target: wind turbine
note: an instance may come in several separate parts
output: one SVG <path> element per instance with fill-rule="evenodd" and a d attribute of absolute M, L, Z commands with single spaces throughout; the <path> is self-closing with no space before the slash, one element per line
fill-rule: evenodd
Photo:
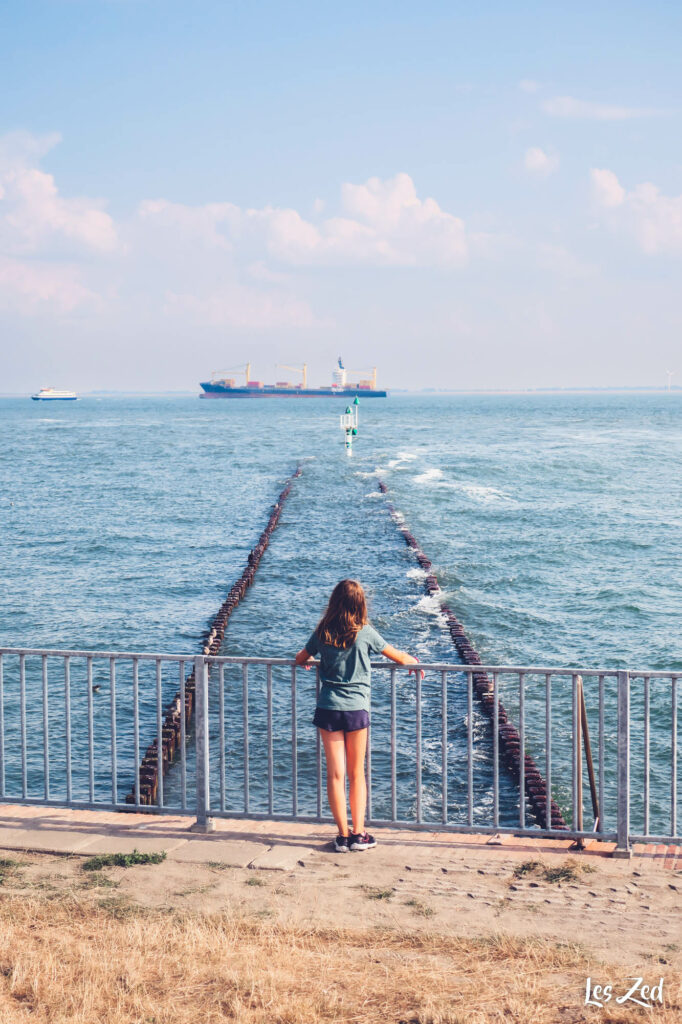
<path fill-rule="evenodd" d="M 667 378 L 667 391 L 670 392 L 671 390 L 671 384 L 672 378 L 675 374 L 676 371 L 672 370 L 666 370 Z"/>

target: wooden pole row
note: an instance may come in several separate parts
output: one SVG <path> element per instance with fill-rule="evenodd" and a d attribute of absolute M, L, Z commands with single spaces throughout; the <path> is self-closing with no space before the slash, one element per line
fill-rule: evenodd
<path fill-rule="evenodd" d="M 301 475 L 302 469 L 300 465 L 288 479 L 269 515 L 268 521 L 256 544 L 249 553 L 246 566 L 238 579 L 232 586 L 205 634 L 202 654 L 216 657 L 220 651 L 230 617 L 244 597 L 253 580 L 262 557 L 269 544 L 271 536 L 279 522 L 283 507 L 291 491 L 294 480 Z M 161 737 L 162 751 L 159 759 L 158 735 L 148 746 L 139 766 L 139 776 L 140 804 L 152 805 L 158 802 L 160 760 L 164 777 L 180 751 L 183 731 L 182 691 L 178 691 L 165 709 Z M 193 668 L 184 683 L 184 705 L 185 732 L 191 723 L 195 705 L 196 681 Z M 135 804 L 135 786 L 126 796 L 126 803 Z"/>
<path fill-rule="evenodd" d="M 569 829 L 558 806 L 548 793 L 546 782 L 533 757 L 521 749 L 521 739 L 518 731 L 511 721 L 502 701 L 498 699 L 498 723 L 494 723 L 494 685 L 488 674 L 482 671 L 474 671 L 472 675 L 474 692 L 482 707 L 484 712 L 498 732 L 501 758 L 516 780 L 520 778 L 521 760 L 523 756 L 525 794 L 538 824 L 544 828 L 547 824 L 547 804 L 549 799 L 551 829 L 564 830 Z M 432 570 L 432 563 L 405 524 L 402 516 L 391 502 L 387 501 L 387 508 L 405 542 L 414 553 L 417 561 L 426 574 L 424 585 L 427 594 L 436 597 L 442 593 L 436 577 Z M 482 664 L 481 658 L 468 637 L 463 626 L 447 603 L 439 598 L 441 610 L 446 619 L 451 638 L 464 665 L 473 666 Z M 383 481 L 379 480 L 379 490 L 385 495 L 388 489 Z"/>

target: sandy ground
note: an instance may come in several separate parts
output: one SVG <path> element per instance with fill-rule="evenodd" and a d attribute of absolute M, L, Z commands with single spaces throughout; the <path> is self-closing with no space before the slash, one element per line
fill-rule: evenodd
<path fill-rule="evenodd" d="M 94 1024 L 128 1024 L 132 1021 L 178 1024 L 231 1020 L 238 1024 L 323 1024 L 332 1023 L 496 1024 L 502 1020 L 548 1024 L 591 1022 L 626 1024 L 642 1019 L 672 1024 L 682 1021 L 682 849 L 675 847 L 638 847 L 632 859 L 613 859 L 609 844 L 590 843 L 584 852 L 570 851 L 568 842 L 505 835 L 493 846 L 483 836 L 377 829 L 378 847 L 362 853 L 335 854 L 331 842 L 335 830 L 317 825 L 221 819 L 211 836 L 189 832 L 189 819 L 4 805 L 0 815 L 0 1024 Z M 654 985 L 664 978 L 665 1006 L 584 1006 L 586 977 L 624 993 L 632 976 Z M 162 862 L 85 870 L 91 857 L 135 851 L 163 856 Z M 187 957 L 194 958 L 178 992 L 167 980 Z"/>
<path fill-rule="evenodd" d="M 413 844 L 388 840 L 370 851 L 339 855 L 324 846 L 324 832 L 317 833 L 314 846 L 296 845 L 287 866 L 235 866 L 236 857 L 216 841 L 200 850 L 204 862 L 174 858 L 172 850 L 161 864 L 107 868 L 95 874 L 82 870 L 87 855 L 5 854 L 21 867 L 4 880 L 4 892 L 57 891 L 75 888 L 89 890 L 98 898 L 131 901 L 153 908 L 175 907 L 207 914 L 235 910 L 285 923 L 425 930 L 465 936 L 505 935 L 577 942 L 599 959 L 634 969 L 682 968 L 682 870 L 667 870 L 642 856 L 627 862 L 589 853 L 552 853 L 539 843 L 536 848 L 491 847 L 459 838 L 455 846 L 425 839 Z"/>

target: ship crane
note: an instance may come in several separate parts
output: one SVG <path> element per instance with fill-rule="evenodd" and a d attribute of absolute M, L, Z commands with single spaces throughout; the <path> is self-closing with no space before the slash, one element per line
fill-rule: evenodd
<path fill-rule="evenodd" d="M 357 368 L 345 371 L 348 373 L 367 373 L 371 371 L 371 382 L 372 390 L 376 390 L 377 371 L 377 367 L 375 366 L 370 368 Z"/>
<path fill-rule="evenodd" d="M 251 365 L 249 361 L 245 364 L 240 364 L 236 366 L 219 370 L 212 371 L 211 378 L 211 382 L 219 382 L 226 379 L 224 375 L 231 373 L 243 373 L 245 376 L 245 381 L 247 384 L 251 376 Z"/>
<path fill-rule="evenodd" d="M 276 368 L 281 368 L 302 373 L 302 380 L 301 387 L 303 390 L 307 389 L 307 364 L 304 363 L 301 367 L 284 364 L 276 364 Z"/>

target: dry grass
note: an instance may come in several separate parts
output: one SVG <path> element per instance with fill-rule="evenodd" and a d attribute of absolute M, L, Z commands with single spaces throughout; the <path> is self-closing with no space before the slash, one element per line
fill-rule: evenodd
<path fill-rule="evenodd" d="M 112 896 L 106 901 L 76 890 L 51 897 L 29 893 L 0 893 L 0 1024 L 190 1024 L 229 1021 L 239 1024 L 315 1024 L 321 1022 L 432 1024 L 490 1024 L 505 1021 L 551 1024 L 585 1021 L 635 1022 L 644 1019 L 638 1011 L 587 1013 L 582 1005 L 585 978 L 596 966 L 579 947 L 498 937 L 484 940 L 374 928 L 345 931 L 284 925 L 251 917 L 149 911 Z M 663 1024 L 680 1021 L 679 990 L 676 1004 L 643 1017 Z M 679 980 L 666 979 L 669 1001 Z"/>
<path fill-rule="evenodd" d="M 515 866 L 513 872 L 514 878 L 522 878 L 532 875 L 551 883 L 572 882 L 578 882 L 583 874 L 594 872 L 594 867 L 587 863 L 582 863 L 570 858 L 559 864 L 549 864 L 536 860 L 525 861 Z"/>

